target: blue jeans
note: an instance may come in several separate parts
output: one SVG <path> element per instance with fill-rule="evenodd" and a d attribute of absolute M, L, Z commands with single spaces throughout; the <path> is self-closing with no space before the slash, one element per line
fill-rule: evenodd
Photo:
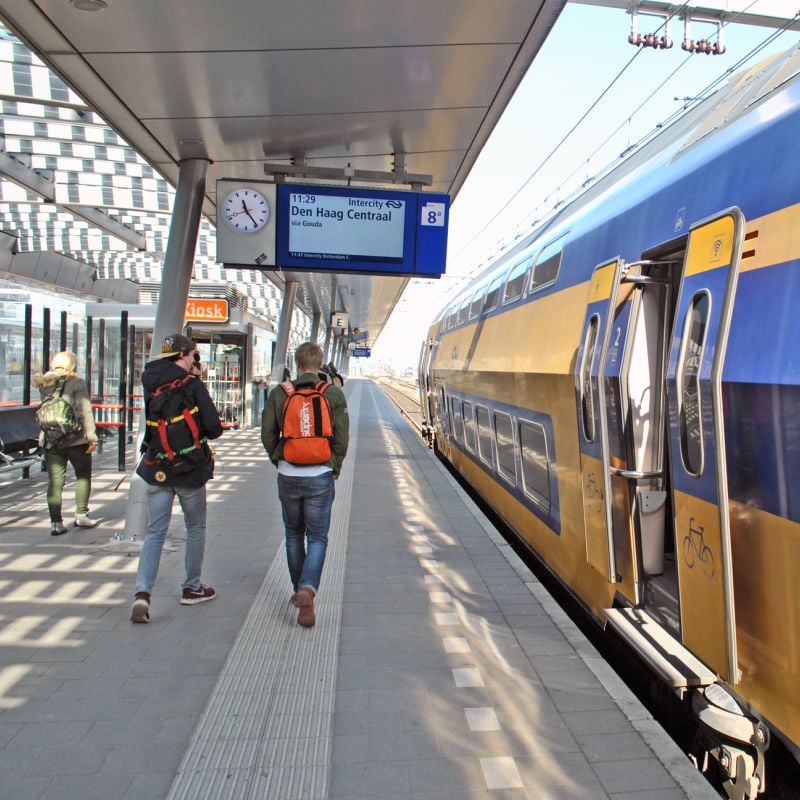
<path fill-rule="evenodd" d="M 333 472 L 328 472 L 322 475 L 311 477 L 301 477 L 278 474 L 278 491 L 285 529 L 286 552 L 291 581 L 295 591 L 303 587 L 309 587 L 316 593 L 319 587 L 327 548 L 332 503 L 335 495 Z"/>
<path fill-rule="evenodd" d="M 197 488 L 167 487 L 147 485 L 147 496 L 149 511 L 148 532 L 143 543 L 139 561 L 135 591 L 151 593 L 157 576 L 162 550 L 171 519 L 174 497 L 178 497 L 184 516 L 187 535 L 185 553 L 185 579 L 180 588 L 199 589 L 204 553 L 206 530 L 206 490 L 204 486 Z"/>

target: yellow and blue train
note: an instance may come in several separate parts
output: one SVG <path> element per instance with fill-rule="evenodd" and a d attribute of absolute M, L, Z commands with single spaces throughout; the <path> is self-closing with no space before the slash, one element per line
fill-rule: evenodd
<path fill-rule="evenodd" d="M 800 275 L 800 50 L 794 49 L 730 79 L 728 85 L 693 108 L 473 280 L 433 321 L 419 361 L 424 428 L 437 450 L 601 623 L 611 625 L 670 687 L 691 702 L 730 797 L 754 798 L 766 790 L 769 746 L 790 760 L 800 760 Z"/>

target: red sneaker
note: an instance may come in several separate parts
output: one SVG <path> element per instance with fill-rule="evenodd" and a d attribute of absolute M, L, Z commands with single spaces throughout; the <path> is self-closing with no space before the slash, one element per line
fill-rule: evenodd
<path fill-rule="evenodd" d="M 183 589 L 182 596 L 180 602 L 181 604 L 188 605 L 200 603 L 214 599 L 216 593 L 214 588 L 201 584 L 197 589 L 187 588 Z"/>

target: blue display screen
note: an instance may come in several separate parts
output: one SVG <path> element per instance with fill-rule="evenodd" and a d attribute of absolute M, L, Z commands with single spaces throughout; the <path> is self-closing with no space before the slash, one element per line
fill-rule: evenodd
<path fill-rule="evenodd" d="M 277 188 L 277 224 L 276 263 L 283 268 L 383 274 L 439 276 L 444 272 L 449 214 L 449 196 L 423 193 L 280 184 Z"/>

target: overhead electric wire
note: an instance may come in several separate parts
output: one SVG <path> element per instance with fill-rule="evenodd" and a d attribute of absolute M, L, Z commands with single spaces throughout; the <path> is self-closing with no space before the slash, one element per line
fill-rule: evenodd
<path fill-rule="evenodd" d="M 628 61 L 555 146 L 539 164 L 514 193 L 486 223 L 464 246 L 455 257 L 456 259 L 463 253 L 491 226 L 550 161 L 626 72 L 645 48 L 642 48 Z M 788 30 L 790 23 L 800 16 L 798 11 L 792 19 L 776 30 L 733 65 L 727 69 L 693 98 L 693 104 L 705 97 L 721 82 Z M 586 163 L 600 151 L 655 95 L 661 89 L 696 55 L 692 53 L 687 56 L 639 105 L 593 152 L 582 164 Z M 671 115 L 633 145 L 627 149 L 632 151 L 681 116 L 691 104 L 688 104 Z M 761 0 L 754 0 L 745 9 L 733 15 L 722 24 L 723 29 L 734 22 L 738 16 L 745 13 L 758 4 Z M 689 3 L 684 3 L 670 18 L 678 17 L 689 8 Z M 564 180 L 569 180 L 579 171 L 580 166 Z M 666 20 L 655 32 L 656 34 L 667 24 Z M 610 165 L 597 174 L 606 173 Z M 584 185 L 596 179 L 597 175 L 587 181 Z"/>

